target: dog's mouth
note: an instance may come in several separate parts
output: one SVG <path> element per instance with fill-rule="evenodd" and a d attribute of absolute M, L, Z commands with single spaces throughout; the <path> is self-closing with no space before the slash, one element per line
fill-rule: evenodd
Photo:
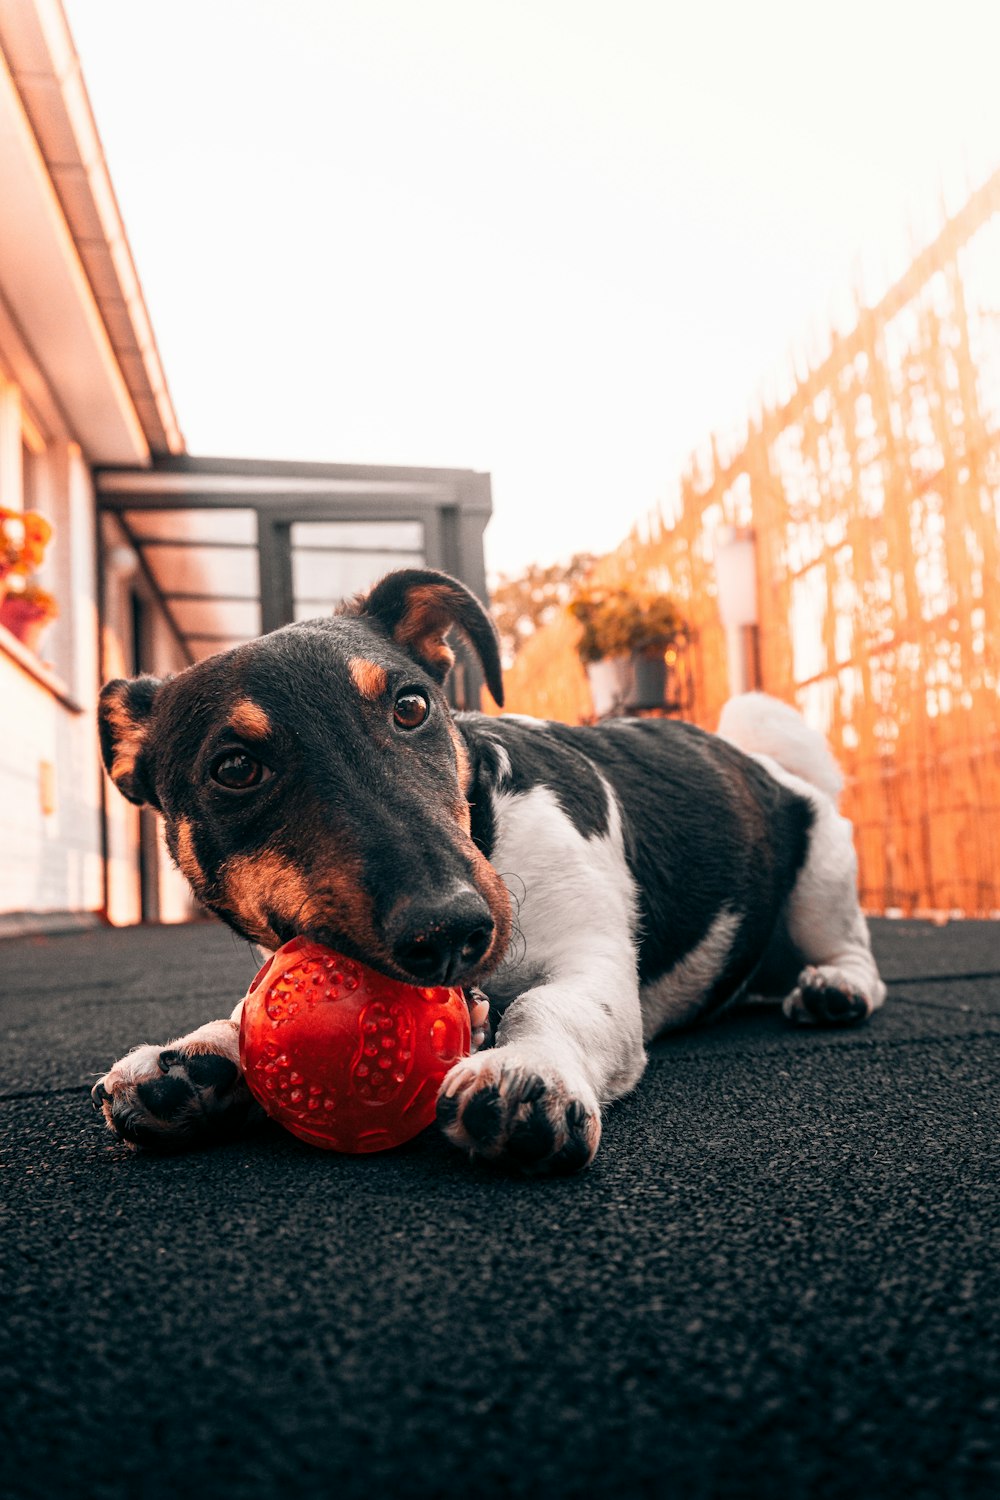
<path fill-rule="evenodd" d="M 365 942 L 322 922 L 295 923 L 272 916 L 269 925 L 282 946 L 298 936 L 332 949 L 390 978 L 409 985 L 469 988 L 478 984 L 498 965 L 502 957 L 494 920 L 488 914 L 478 922 L 459 924 L 431 916 L 391 948 L 378 943 Z"/>
<path fill-rule="evenodd" d="M 233 880 L 213 909 L 237 929 L 266 947 L 280 947 L 298 936 L 328 947 L 400 982 L 420 986 L 469 986 L 482 982 L 504 959 L 513 925 L 509 893 L 501 878 L 484 857 L 478 856 L 472 869 L 453 866 L 444 879 L 418 879 L 417 874 L 376 899 L 353 871 L 342 872 L 337 878 L 312 881 L 287 860 L 265 883 L 253 869 L 241 885 Z"/>

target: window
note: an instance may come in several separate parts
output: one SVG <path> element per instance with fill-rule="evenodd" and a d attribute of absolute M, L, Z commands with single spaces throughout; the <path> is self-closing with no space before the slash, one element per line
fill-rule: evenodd
<path fill-rule="evenodd" d="M 0 500 L 3 528 L 3 576 L 0 580 L 0 624 L 29 650 L 43 659 L 51 654 L 49 631 L 58 615 L 58 595 L 50 547 L 60 518 L 55 516 L 50 481 L 49 455 L 45 436 L 23 406 L 18 386 L 0 379 Z M 60 670 L 66 664 L 56 659 Z"/>

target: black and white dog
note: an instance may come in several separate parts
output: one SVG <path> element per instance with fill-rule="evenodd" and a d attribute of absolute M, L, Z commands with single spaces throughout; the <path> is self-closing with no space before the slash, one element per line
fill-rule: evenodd
<path fill-rule="evenodd" d="M 857 898 L 851 826 L 835 809 L 841 777 L 823 740 L 789 706 L 755 693 L 729 702 L 717 736 L 676 721 L 622 720 L 592 727 L 450 712 L 442 687 L 453 659 L 445 635 L 456 625 L 475 649 L 496 702 L 503 695 L 495 630 L 478 601 L 459 582 L 435 571 L 408 570 L 391 574 L 333 618 L 289 626 L 160 681 L 147 677 L 108 683 L 100 701 L 101 746 L 110 776 L 127 799 L 162 812 L 170 851 L 202 903 L 245 937 L 269 950 L 302 933 L 406 982 L 462 984 L 469 994 L 474 1030 L 486 1031 L 487 1000 L 496 1040 L 453 1067 L 441 1088 L 438 1115 L 446 1136 L 472 1156 L 507 1162 L 529 1172 L 571 1171 L 590 1163 L 599 1145 L 602 1108 L 634 1087 L 644 1068 L 644 1041 L 751 993 L 782 995 L 785 1016 L 799 1023 L 841 1025 L 864 1020 L 885 998 Z M 92 1092 L 110 1127 L 130 1143 L 152 1146 L 191 1142 L 230 1130 L 249 1113 L 249 1095 L 239 1070 L 238 1010 L 164 1046 L 139 1046 L 116 1064 Z"/>

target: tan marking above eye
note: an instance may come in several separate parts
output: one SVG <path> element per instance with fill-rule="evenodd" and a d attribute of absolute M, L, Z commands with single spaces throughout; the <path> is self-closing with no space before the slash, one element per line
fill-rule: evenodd
<path fill-rule="evenodd" d="M 229 715 L 229 724 L 234 733 L 247 739 L 265 739 L 272 733 L 272 726 L 267 712 L 258 704 L 249 698 L 242 698 L 232 705 Z"/>
<path fill-rule="evenodd" d="M 352 680 L 362 697 L 369 701 L 375 702 L 386 692 L 388 679 L 384 668 L 366 658 L 354 657 L 349 660 L 348 667 Z"/>

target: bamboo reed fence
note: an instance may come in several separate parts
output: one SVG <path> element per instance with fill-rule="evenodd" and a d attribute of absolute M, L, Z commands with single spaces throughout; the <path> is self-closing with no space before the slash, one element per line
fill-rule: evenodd
<path fill-rule="evenodd" d="M 728 449 L 715 440 L 693 457 L 672 504 L 640 526 L 595 568 L 595 581 L 669 593 L 678 602 L 694 637 L 688 661 L 694 696 L 685 717 L 713 729 L 729 689 L 724 635 L 717 610 L 714 541 L 722 526 L 751 527 L 756 537 L 760 687 L 796 705 L 828 736 L 848 778 L 843 809 L 855 824 L 863 904 L 875 912 L 999 915 L 1000 906 L 1000 170 L 945 225 L 876 307 L 860 309 L 852 332 L 833 336 L 824 361 L 797 379 L 786 399 L 759 410 Z M 575 653 L 576 626 L 566 615 L 530 638 L 507 677 L 508 709 L 576 723 L 593 713 L 585 677 Z"/>

